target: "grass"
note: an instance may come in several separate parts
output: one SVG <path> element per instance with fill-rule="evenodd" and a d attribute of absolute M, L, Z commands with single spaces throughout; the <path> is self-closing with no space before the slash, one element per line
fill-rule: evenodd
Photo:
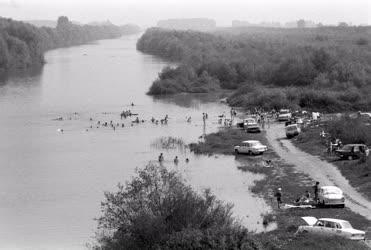
<path fill-rule="evenodd" d="M 346 177 L 352 186 L 357 188 L 359 192 L 363 193 L 367 197 L 371 200 L 371 159 L 369 156 L 366 162 L 362 162 L 359 160 L 347 161 L 349 160 L 341 160 L 334 156 L 329 156 L 327 153 L 327 149 L 325 139 L 322 139 L 319 135 L 322 130 L 328 131 L 327 130 L 328 125 L 324 124 L 317 127 L 310 127 L 304 130 L 293 142 L 297 147 L 304 151 L 313 155 L 319 156 L 323 159 L 328 161 L 335 165 L 341 171 L 342 175 Z"/>
<path fill-rule="evenodd" d="M 274 193 L 278 187 L 282 187 L 282 199 L 283 203 L 291 203 L 307 190 L 313 193 L 312 186 L 314 185 L 314 181 L 304 174 L 296 172 L 293 166 L 282 161 L 273 150 L 269 150 L 261 156 L 249 156 L 237 155 L 236 157 L 240 164 L 238 168 L 242 171 L 264 174 L 266 178 L 256 182 L 251 191 L 265 198 L 266 202 L 272 206 L 273 212 L 263 215 L 263 225 L 268 226 L 271 222 L 276 222 L 278 226 L 276 230 L 269 232 L 256 235 L 263 244 L 263 249 L 369 249 L 361 243 L 354 242 L 344 239 L 323 237 L 312 235 L 294 235 L 299 225 L 306 224 L 300 217 L 307 216 L 311 216 L 319 218 L 337 218 L 347 220 L 357 229 L 365 230 L 371 226 L 371 222 L 347 208 L 286 209 L 277 209 L 277 204 L 275 200 Z M 233 146 L 243 140 L 248 139 L 253 139 L 260 140 L 263 144 L 268 145 L 264 132 L 257 134 L 247 134 L 241 130 L 233 129 L 224 129 L 219 132 L 207 135 L 204 142 L 192 145 L 191 148 L 195 153 L 204 154 L 233 154 Z M 312 148 L 313 145 L 311 141 L 306 141 L 306 146 Z M 271 167 L 266 167 L 266 160 L 271 160 Z M 319 131 L 311 131 L 314 133 L 319 135 Z M 320 152 L 322 150 L 312 149 Z"/>

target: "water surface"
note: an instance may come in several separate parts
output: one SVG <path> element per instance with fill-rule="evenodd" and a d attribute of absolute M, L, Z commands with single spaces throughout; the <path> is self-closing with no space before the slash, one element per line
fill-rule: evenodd
<path fill-rule="evenodd" d="M 187 151 L 165 150 L 150 146 L 156 139 L 166 136 L 180 137 L 186 143 L 195 142 L 205 132 L 217 131 L 217 115 L 228 112 L 228 108 L 221 104 L 201 101 L 197 98 L 186 97 L 178 99 L 176 103 L 169 100 L 157 100 L 144 94 L 158 73 L 167 63 L 157 58 L 135 51 L 136 35 L 117 39 L 100 41 L 94 44 L 51 51 L 46 54 L 46 64 L 39 74 L 8 79 L 0 88 L 0 185 L 0 249 L 82 249 L 85 243 L 90 242 L 96 227 L 94 219 L 100 215 L 100 202 L 103 198 L 103 192 L 115 190 L 117 183 L 129 180 L 137 167 L 141 167 L 156 159 L 160 151 L 165 153 L 165 165 L 180 172 L 187 181 L 197 189 L 210 188 L 219 198 L 235 204 L 234 212 L 250 230 L 262 230 L 260 214 L 269 210 L 263 200 L 252 195 L 248 190 L 254 181 L 262 177 L 237 170 L 234 157 L 220 157 L 195 156 Z M 130 109 L 147 122 L 131 127 L 131 118 L 120 120 L 119 114 L 122 109 Z M 170 117 L 168 125 L 156 125 L 147 121 L 152 117 L 163 118 L 167 113 Z M 96 127 L 97 121 L 124 123 L 124 128 Z M 202 112 L 208 112 L 210 118 L 203 127 Z M 175 155 L 179 156 L 181 162 L 175 167 L 172 161 Z M 185 122 L 188 116 L 192 116 L 192 123 Z M 191 163 L 185 164 L 185 158 L 189 158 Z M 53 120 L 62 116 L 62 121 Z"/>

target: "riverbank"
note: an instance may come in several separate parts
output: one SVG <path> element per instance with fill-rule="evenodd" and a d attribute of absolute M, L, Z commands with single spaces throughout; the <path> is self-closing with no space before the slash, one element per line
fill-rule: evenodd
<path fill-rule="evenodd" d="M 282 188 L 283 197 L 282 198 L 284 203 L 292 203 L 297 197 L 301 195 L 307 190 L 312 192 L 312 188 L 314 181 L 307 176 L 296 171 L 293 166 L 288 164 L 281 160 L 275 152 L 270 147 L 264 131 L 259 134 L 247 134 L 241 130 L 233 129 L 224 129 L 219 132 L 207 135 L 204 142 L 193 144 L 189 147 L 196 153 L 201 154 L 233 154 L 233 146 L 243 140 L 251 139 L 255 139 L 259 140 L 270 148 L 266 153 L 261 156 L 250 156 L 238 155 L 236 157 L 240 163 L 239 169 L 242 171 L 247 171 L 264 174 L 266 176 L 262 181 L 257 181 L 251 190 L 258 195 L 262 196 L 273 207 L 273 213 L 265 215 L 265 224 L 275 221 L 279 227 L 272 232 L 264 233 L 262 237 L 270 239 L 284 249 L 290 249 L 290 246 L 295 245 L 297 249 L 306 249 L 305 246 L 313 249 L 313 247 L 327 249 L 363 249 L 358 243 L 347 241 L 347 248 L 342 248 L 342 242 L 337 240 L 329 239 L 325 241 L 307 242 L 306 237 L 296 236 L 294 234 L 298 226 L 304 224 L 300 217 L 305 216 L 313 216 L 319 218 L 339 218 L 347 220 L 356 228 L 366 230 L 367 227 L 371 226 L 371 222 L 347 208 L 341 209 L 330 208 L 306 209 L 289 209 L 285 210 L 276 208 L 277 205 L 273 196 L 274 192 L 278 187 Z M 266 161 L 271 161 L 270 167 L 267 166 Z M 320 244 L 316 246 L 313 244 Z"/>
<path fill-rule="evenodd" d="M 357 190 L 366 196 L 371 201 L 371 159 L 369 156 L 366 161 L 358 160 L 360 159 L 352 160 L 342 160 L 334 154 L 328 154 L 327 150 L 328 148 L 328 139 L 320 137 L 320 132 L 328 130 L 328 125 L 324 124 L 320 124 L 319 126 L 315 127 L 309 127 L 303 130 L 301 134 L 296 138 L 292 140 L 293 144 L 305 152 L 317 156 L 326 161 L 334 165 L 339 169 L 341 173 L 350 183 L 353 187 L 357 187 Z M 345 126 L 348 127 L 344 129 L 348 134 L 360 133 L 361 129 L 354 129 L 352 133 L 350 133 L 349 128 L 354 126 Z M 348 139 L 348 141 L 340 135 L 338 135 L 341 140 L 345 143 L 351 143 Z"/>

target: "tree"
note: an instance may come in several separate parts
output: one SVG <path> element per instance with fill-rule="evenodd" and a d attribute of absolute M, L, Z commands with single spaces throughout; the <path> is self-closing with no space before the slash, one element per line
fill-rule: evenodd
<path fill-rule="evenodd" d="M 96 249 L 172 249 L 176 248 L 181 249 L 212 249 L 216 247 L 220 249 L 235 249 L 245 243 L 250 242 L 247 231 L 237 224 L 232 217 L 231 205 L 226 205 L 217 199 L 208 189 L 200 195 L 184 184 L 176 172 L 168 171 L 164 167 L 149 165 L 143 169 L 137 170 L 137 175 L 125 186 L 119 185 L 116 193 L 105 193 L 105 200 L 102 204 L 103 215 L 98 219 L 99 231 L 97 235 L 98 244 Z"/>

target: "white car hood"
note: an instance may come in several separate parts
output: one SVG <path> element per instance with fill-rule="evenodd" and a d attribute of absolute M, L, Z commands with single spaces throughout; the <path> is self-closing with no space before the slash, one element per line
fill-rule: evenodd
<path fill-rule="evenodd" d="M 318 219 L 314 217 L 300 217 L 310 226 L 312 226 L 316 223 Z"/>

